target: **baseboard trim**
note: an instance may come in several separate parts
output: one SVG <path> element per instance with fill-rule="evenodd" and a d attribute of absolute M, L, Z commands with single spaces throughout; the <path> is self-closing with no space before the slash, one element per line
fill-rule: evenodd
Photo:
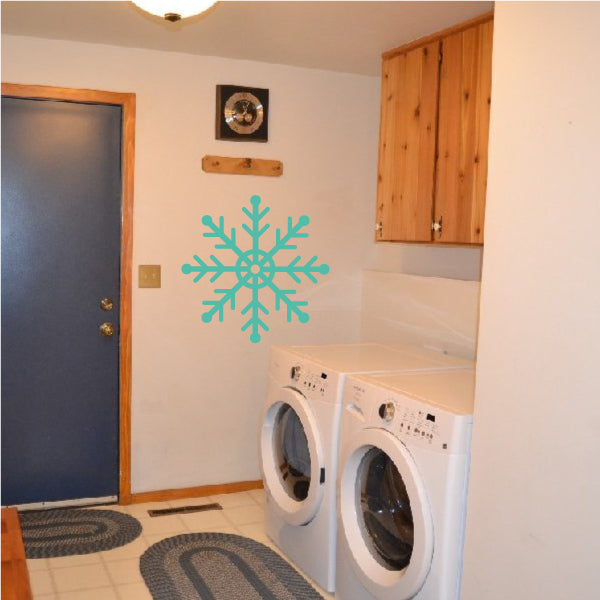
<path fill-rule="evenodd" d="M 70 500 L 54 501 L 44 501 L 40 502 L 14 505 L 19 511 L 38 510 L 47 510 L 59 508 L 78 507 L 82 507 L 108 504 L 117 502 L 117 495 L 111 496 L 91 498 L 86 498 Z"/>
<path fill-rule="evenodd" d="M 120 498 L 120 504 L 132 504 L 172 500 L 232 493 L 264 488 L 262 480 L 254 480 L 252 481 L 247 481 L 182 488 L 162 490 L 148 492 L 134 493 L 127 498 Z"/>

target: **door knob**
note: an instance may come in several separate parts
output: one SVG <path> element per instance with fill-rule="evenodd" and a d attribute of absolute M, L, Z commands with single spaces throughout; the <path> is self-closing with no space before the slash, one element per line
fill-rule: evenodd
<path fill-rule="evenodd" d="M 110 297 L 106 297 L 101 300 L 100 305 L 101 309 L 105 311 L 109 311 L 112 310 L 113 306 L 113 301 Z"/>
<path fill-rule="evenodd" d="M 114 327 L 112 323 L 105 322 L 100 325 L 99 329 L 102 336 L 107 337 L 112 337 L 114 334 Z"/>

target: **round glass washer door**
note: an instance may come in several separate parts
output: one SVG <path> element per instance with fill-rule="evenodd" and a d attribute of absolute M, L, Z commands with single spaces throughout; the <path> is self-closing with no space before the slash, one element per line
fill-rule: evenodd
<path fill-rule="evenodd" d="M 404 600 L 413 597 L 421 588 L 430 569 L 433 552 L 433 526 L 428 499 L 414 460 L 402 442 L 386 430 L 371 428 L 362 431 L 351 440 L 344 453 L 345 460 L 341 470 L 340 503 L 342 530 L 349 560 L 354 571 L 366 589 L 379 600 Z"/>
<path fill-rule="evenodd" d="M 277 509 L 287 522 L 294 525 L 303 525 L 311 521 L 318 511 L 323 495 L 323 486 L 321 473 L 324 468 L 322 450 L 315 418 L 304 396 L 292 388 L 285 387 L 277 390 L 269 400 L 263 413 L 260 448 L 265 483 Z"/>
<path fill-rule="evenodd" d="M 357 471 L 356 501 L 363 537 L 372 554 L 381 565 L 390 570 L 400 571 L 409 565 L 414 545 L 414 522 L 409 498 L 404 481 L 392 459 L 381 448 L 373 447 L 363 455 Z"/>

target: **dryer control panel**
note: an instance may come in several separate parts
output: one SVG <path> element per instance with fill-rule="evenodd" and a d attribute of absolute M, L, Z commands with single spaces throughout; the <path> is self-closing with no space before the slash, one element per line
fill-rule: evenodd
<path fill-rule="evenodd" d="M 270 375 L 275 385 L 292 387 L 296 389 L 308 398 L 320 399 L 325 401 L 340 402 L 341 398 L 339 382 L 341 374 L 324 368 L 323 366 L 273 347 L 270 368 Z"/>
<path fill-rule="evenodd" d="M 289 376 L 293 386 L 295 387 L 306 395 L 309 393 L 324 396 L 329 386 L 330 373 L 327 372 L 314 365 L 305 362 L 301 363 L 299 362 L 291 366 Z"/>
<path fill-rule="evenodd" d="M 344 398 L 344 410 L 351 412 L 361 419 L 364 427 L 375 427 L 388 430 L 409 446 L 419 446 L 446 453 L 464 453 L 468 452 L 472 416 L 468 415 L 457 415 L 438 407 L 430 405 L 408 395 L 393 392 L 350 376 L 347 383 Z"/>
<path fill-rule="evenodd" d="M 388 406 L 390 405 L 394 407 L 395 421 L 394 431 L 409 437 L 424 440 L 431 446 L 435 441 L 439 445 L 441 439 L 439 429 L 436 424 L 437 418 L 435 411 L 429 412 L 417 407 L 409 407 L 402 403 L 395 397 L 381 406 Z M 441 442 L 443 447 L 444 442 Z"/>

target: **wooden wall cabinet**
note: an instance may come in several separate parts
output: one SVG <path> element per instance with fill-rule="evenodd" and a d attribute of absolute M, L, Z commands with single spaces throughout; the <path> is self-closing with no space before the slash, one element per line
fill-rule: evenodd
<path fill-rule="evenodd" d="M 487 176 L 487 156 L 491 83 L 491 70 L 493 15 L 488 14 L 383 54 L 381 117 L 378 178 L 376 240 L 383 241 L 471 244 L 482 244 Z"/>

